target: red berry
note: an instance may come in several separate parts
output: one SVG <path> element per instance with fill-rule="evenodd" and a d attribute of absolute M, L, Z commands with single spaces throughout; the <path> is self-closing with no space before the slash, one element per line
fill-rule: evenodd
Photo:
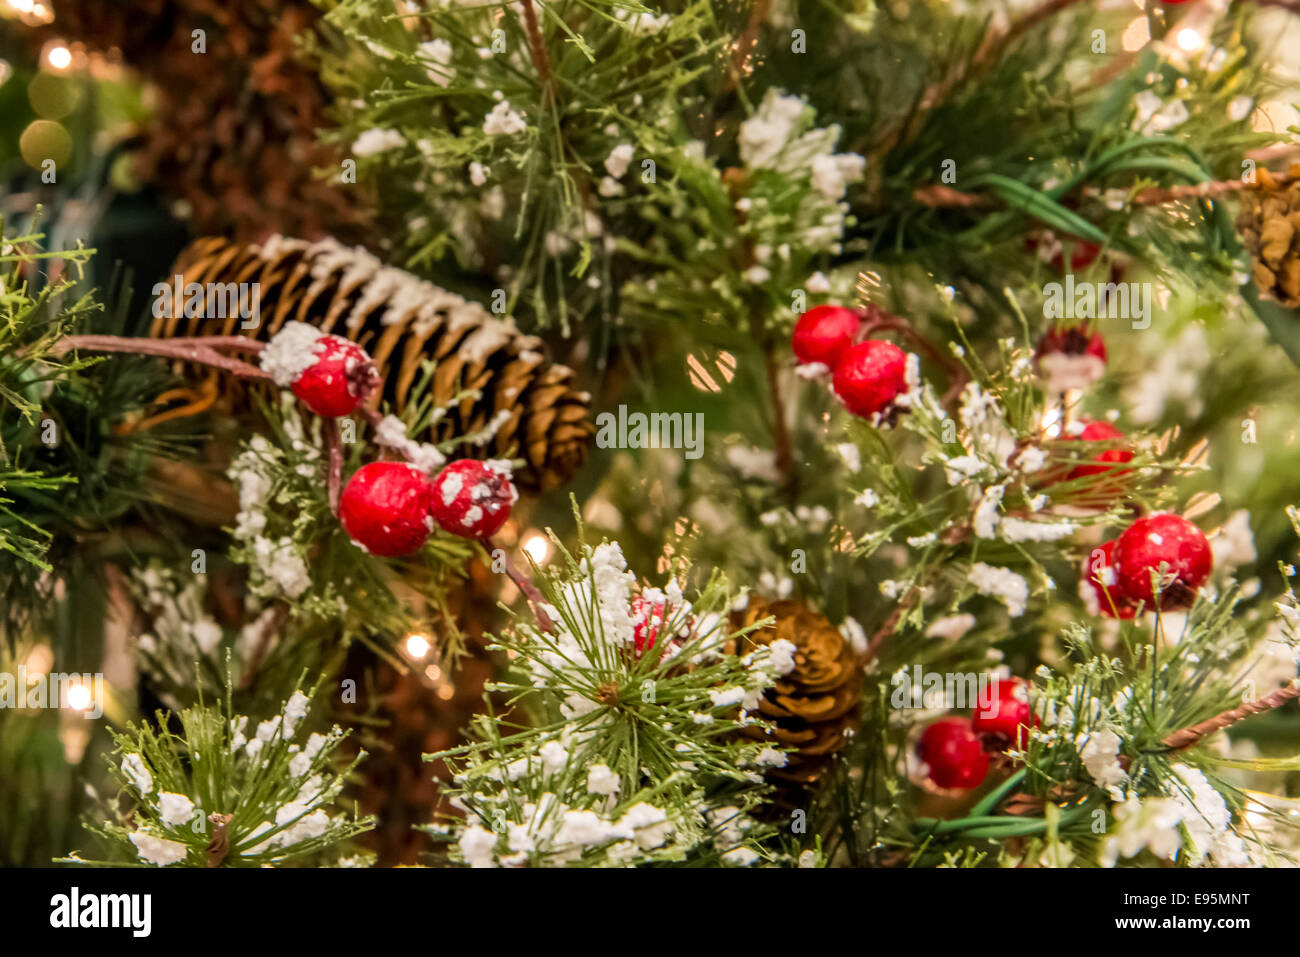
<path fill-rule="evenodd" d="M 652 601 L 638 594 L 633 600 L 632 608 L 634 621 L 634 639 L 635 657 L 640 658 L 646 650 L 654 648 L 660 631 L 665 622 L 666 607 L 665 603 Z"/>
<path fill-rule="evenodd" d="M 1096 243 L 1085 240 L 1076 240 L 1073 245 L 1070 262 L 1072 272 L 1081 272 L 1097 260 L 1102 248 Z"/>
<path fill-rule="evenodd" d="M 856 415 L 867 418 L 886 412 L 900 395 L 907 391 L 907 355 L 895 345 L 886 341 L 868 339 L 849 348 L 843 355 L 834 370 L 833 385 L 834 391 L 849 410 Z"/>
<path fill-rule="evenodd" d="M 1082 326 L 1067 327 L 1059 326 L 1048 331 L 1039 342 L 1035 352 L 1035 363 L 1041 376 L 1046 380 L 1047 391 L 1054 393 L 1089 387 L 1104 375 L 1108 351 L 1101 335 Z"/>
<path fill-rule="evenodd" d="M 1165 610 L 1185 608 L 1192 604 L 1197 590 L 1208 580 L 1213 564 L 1210 542 L 1197 526 L 1183 517 L 1170 513 L 1159 513 L 1137 520 L 1118 537 L 1114 551 L 1114 559 L 1119 587 L 1132 602 L 1144 601 L 1151 605 L 1155 599 L 1152 583 L 1153 573 L 1158 577 L 1160 607 Z"/>
<path fill-rule="evenodd" d="M 441 527 L 449 533 L 468 538 L 485 538 L 495 533 L 506 521 L 518 496 L 510 478 L 508 465 L 496 462 L 483 462 L 472 459 L 461 459 L 448 464 L 433 480 L 432 508 L 434 516 Z"/>
<path fill-rule="evenodd" d="M 377 375 L 368 355 L 356 344 L 337 336 L 329 335 L 320 337 L 316 361 L 299 375 L 292 384 L 292 391 L 312 412 L 325 417 L 337 417 L 349 415 L 363 402 L 371 387 L 368 383 Z"/>
<path fill-rule="evenodd" d="M 917 749 L 918 757 L 928 765 L 930 779 L 937 785 L 944 788 L 971 788 L 979 785 L 987 775 L 989 758 L 968 720 L 957 716 L 938 720 L 926 728 L 921 737 Z"/>
<path fill-rule="evenodd" d="M 856 311 L 845 307 L 833 305 L 819 305 L 802 314 L 795 326 L 792 339 L 792 349 L 801 363 L 819 363 L 833 369 L 852 344 L 862 324 L 862 319 Z"/>
<path fill-rule="evenodd" d="M 1112 463 L 1127 463 L 1133 460 L 1134 453 L 1131 449 L 1122 447 L 1112 447 L 1090 458 L 1097 465 L 1078 465 L 1071 470 L 1068 476 L 1069 480 L 1104 474 L 1117 478 L 1129 474 L 1128 470 L 1114 470 Z M 1097 441 L 1116 442 L 1125 438 L 1124 433 L 1106 421 L 1094 421 L 1086 424 L 1077 434 L 1067 435 L 1066 438 L 1082 441 Z"/>
<path fill-rule="evenodd" d="M 372 554 L 384 557 L 393 557 L 409 554 L 419 549 L 427 539 L 433 527 L 430 511 L 431 486 L 424 474 L 408 463 L 374 462 L 363 466 L 353 474 L 342 493 L 339 509 L 340 521 L 353 542 Z"/>
<path fill-rule="evenodd" d="M 366 352 L 347 339 L 327 334 L 305 323 L 290 320 L 273 336 L 259 356 L 259 364 L 281 388 L 289 388 L 313 412 L 324 417 L 337 417 L 351 414 L 378 385 L 379 375 Z"/>
<path fill-rule="evenodd" d="M 1080 584 L 1080 593 L 1094 614 L 1126 620 L 1134 618 L 1138 604 L 1129 599 L 1118 586 L 1118 580 L 1114 564 L 1114 553 L 1116 541 L 1112 540 L 1093 549 L 1084 564 L 1083 579 Z"/>
<path fill-rule="evenodd" d="M 1039 719 L 1032 714 L 1028 694 L 1029 684 L 1021 678 L 996 681 L 994 699 L 986 707 L 982 701 L 976 708 L 971 719 L 972 730 L 978 735 L 990 737 L 1000 750 L 1008 747 L 1025 748 L 1028 743 L 1028 728 L 1039 725 Z"/>

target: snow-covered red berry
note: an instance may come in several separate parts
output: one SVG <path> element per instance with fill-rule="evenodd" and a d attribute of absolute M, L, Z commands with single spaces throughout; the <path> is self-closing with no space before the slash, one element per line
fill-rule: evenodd
<path fill-rule="evenodd" d="M 1196 525 L 1181 516 L 1170 513 L 1158 513 L 1137 520 L 1118 537 L 1114 551 L 1114 559 L 1119 588 L 1132 602 L 1144 601 L 1152 607 L 1158 597 L 1161 610 L 1171 610 L 1190 607 L 1199 588 L 1209 579 L 1213 564 L 1212 549 L 1206 536 Z"/>
<path fill-rule="evenodd" d="M 410 554 L 422 546 L 434 527 L 430 512 L 432 487 L 426 476 L 416 468 L 406 463 L 390 462 L 374 462 L 363 466 L 354 473 L 343 490 L 339 506 L 339 519 L 353 542 L 373 555 L 393 557 Z"/>
<path fill-rule="evenodd" d="M 950 716 L 934 722 L 924 730 L 917 747 L 918 756 L 928 767 L 929 779 L 942 788 L 972 788 L 978 786 L 986 777 L 989 765 L 989 758 L 980 739 L 975 733 L 968 719 Z"/>
<path fill-rule="evenodd" d="M 844 354 L 851 346 L 862 325 L 862 320 L 858 312 L 846 307 L 834 305 L 819 305 L 801 315 L 794 328 L 792 339 L 793 351 L 801 363 L 823 365 L 830 369 L 834 369 Z"/>
<path fill-rule="evenodd" d="M 433 480 L 433 513 L 438 523 L 445 531 L 465 538 L 485 538 L 495 533 L 505 523 L 518 496 L 511 480 L 509 463 L 503 461 L 491 460 L 484 462 L 472 459 L 461 459 L 448 464 Z"/>
<path fill-rule="evenodd" d="M 864 418 L 872 418 L 889 412 L 899 397 L 908 391 L 907 372 L 908 357 L 901 349 L 891 343 L 880 340 L 869 339 L 850 347 L 844 352 L 834 371 L 833 384 L 834 391 L 849 411 Z"/>
<path fill-rule="evenodd" d="M 666 604 L 662 602 L 654 602 L 642 595 L 638 595 L 633 599 L 632 608 L 634 623 L 634 643 L 635 657 L 639 658 L 648 650 L 654 649 L 660 632 L 665 623 Z"/>
<path fill-rule="evenodd" d="M 1028 693 L 1030 685 L 1020 677 L 996 681 L 993 701 L 985 703 L 982 699 L 972 714 L 971 729 L 998 750 L 1012 747 L 1023 750 L 1028 744 L 1028 732 L 1030 728 L 1039 724 L 1039 719 L 1032 714 Z"/>
<path fill-rule="evenodd" d="M 271 374 L 277 385 L 289 388 L 312 412 L 325 417 L 339 417 L 351 414 L 378 385 L 379 376 L 368 354 L 356 344 L 342 337 L 326 334 L 305 323 L 290 321 L 270 341 L 259 357 L 261 368 Z"/>
<path fill-rule="evenodd" d="M 1085 561 L 1079 589 L 1080 594 L 1091 613 L 1126 620 L 1131 619 L 1136 615 L 1137 605 L 1118 586 L 1118 579 L 1114 565 L 1114 552 L 1117 541 L 1111 540 L 1093 549 Z"/>
<path fill-rule="evenodd" d="M 1084 326 L 1065 327 L 1059 326 L 1052 329 L 1040 340 L 1035 353 L 1035 363 L 1049 393 L 1056 393 L 1088 388 L 1104 376 L 1107 358 L 1107 350 L 1102 336 Z"/>

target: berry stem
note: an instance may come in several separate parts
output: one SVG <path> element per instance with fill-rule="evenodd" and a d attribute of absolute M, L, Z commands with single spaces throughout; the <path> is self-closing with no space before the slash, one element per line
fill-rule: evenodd
<path fill-rule="evenodd" d="M 325 419 L 323 423 L 324 439 L 328 456 L 329 467 L 328 476 L 328 495 L 331 512 L 337 519 L 339 515 L 339 508 L 341 484 L 342 456 L 338 419 Z"/>
<path fill-rule="evenodd" d="M 265 344 L 239 336 L 217 336 L 165 339 L 103 335 L 64 336 L 54 347 L 54 354 L 61 355 L 70 351 L 106 352 L 156 356 L 207 365 L 247 379 L 271 380 L 270 374 L 251 364 L 219 353 L 216 349 L 241 349 L 256 353 L 263 349 Z"/>
<path fill-rule="evenodd" d="M 860 310 L 863 320 L 861 334 L 866 336 L 877 330 L 886 330 L 896 332 L 943 369 L 949 376 L 950 386 L 941 400 L 946 407 L 961 393 L 969 378 L 966 369 L 957 361 L 945 353 L 917 331 L 906 319 L 888 312 L 873 304 L 869 304 Z"/>
<path fill-rule="evenodd" d="M 765 352 L 765 367 L 772 404 L 773 431 L 775 462 L 777 469 L 786 479 L 788 483 L 793 483 L 795 475 L 795 468 L 792 438 L 785 419 L 784 400 L 780 384 L 780 372 L 774 351 L 768 348 Z"/>
<path fill-rule="evenodd" d="M 503 548 L 501 552 L 506 574 L 525 597 L 542 631 L 549 633 L 554 633 L 554 624 L 541 606 L 545 602 L 545 598 L 535 584 L 513 564 Z M 482 543 L 490 554 L 497 549 L 490 539 L 482 539 Z"/>

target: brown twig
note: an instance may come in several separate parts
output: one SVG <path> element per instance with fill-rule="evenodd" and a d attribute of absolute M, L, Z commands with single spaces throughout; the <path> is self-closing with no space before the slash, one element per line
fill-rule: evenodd
<path fill-rule="evenodd" d="M 242 691 L 251 687 L 257 672 L 270 652 L 271 645 L 288 618 L 289 610 L 287 605 L 280 603 L 275 606 L 274 614 L 262 627 L 258 635 L 256 644 L 249 658 L 239 686 Z"/>
<path fill-rule="evenodd" d="M 57 355 L 76 350 L 92 352 L 105 352 L 150 355 L 207 365 L 245 378 L 267 380 L 272 378 L 270 374 L 246 362 L 220 354 L 216 348 L 243 348 L 257 353 L 263 345 L 241 337 L 207 337 L 163 339 L 101 335 L 64 336 L 55 344 L 53 352 Z"/>
<path fill-rule="evenodd" d="M 969 193 L 965 193 L 943 184 L 933 184 L 925 187 L 919 187 L 913 190 L 913 199 L 917 202 L 930 207 L 961 207 L 965 208 L 989 204 L 991 200 L 987 197 Z"/>
<path fill-rule="evenodd" d="M 1195 744 L 1208 735 L 1228 727 L 1251 716 L 1274 709 L 1288 701 L 1300 696 L 1300 681 L 1286 686 L 1252 702 L 1247 702 L 1233 709 L 1228 710 L 1195 725 L 1175 731 L 1163 739 L 1162 745 L 1169 750 L 1179 750 Z"/>
<path fill-rule="evenodd" d="M 745 30 L 733 51 L 728 82 L 724 92 L 729 92 L 735 88 L 743 72 L 746 63 L 757 41 L 757 35 L 770 10 L 772 0 L 756 0 L 752 8 Z"/>
<path fill-rule="evenodd" d="M 864 322 L 862 330 L 865 335 L 879 329 L 884 329 L 896 332 L 913 344 L 954 377 L 966 374 L 964 368 L 951 355 L 947 355 L 922 335 L 905 319 L 872 304 L 868 304 L 861 310 Z"/>
<path fill-rule="evenodd" d="M 1155 205 L 1191 199 L 1212 198 L 1249 188 L 1253 185 L 1237 178 L 1164 188 L 1150 186 L 1133 195 L 1132 202 L 1137 205 Z M 915 201 L 931 208 L 965 208 L 988 205 L 996 201 L 992 198 L 960 191 L 938 184 L 915 189 L 912 194 Z M 1288 181 L 1285 176 L 1276 176 L 1279 181 Z"/>
<path fill-rule="evenodd" d="M 228 825 L 233 818 L 232 814 L 223 814 L 214 812 L 207 817 L 213 826 L 213 836 L 205 850 L 206 866 L 210 868 L 220 867 L 228 855 L 229 847 Z"/>
<path fill-rule="evenodd" d="M 529 40 L 530 56 L 538 73 L 544 101 L 556 102 L 556 89 L 549 56 L 545 43 L 545 39 L 539 25 L 533 5 L 531 0 L 520 0 L 523 11 L 526 31 Z"/>
<path fill-rule="evenodd" d="M 329 469 L 327 483 L 329 504 L 333 515 L 338 518 L 341 485 L 342 453 L 338 419 L 325 419 L 323 423 L 324 440 L 327 452 Z"/>
<path fill-rule="evenodd" d="M 785 418 L 784 401 L 780 383 L 780 371 L 774 351 L 769 348 L 765 353 L 766 374 L 772 406 L 774 449 L 777 469 L 786 479 L 787 483 L 792 483 L 794 476 L 794 466 L 793 441 Z"/>
<path fill-rule="evenodd" d="M 903 616 L 909 609 L 920 593 L 920 587 L 914 584 L 910 590 L 900 599 L 891 613 L 869 639 L 866 649 L 860 657 L 860 663 L 866 665 L 876 658 L 885 641 L 895 632 Z"/>
<path fill-rule="evenodd" d="M 521 572 L 510 560 L 504 549 L 500 549 L 506 574 L 525 597 L 542 631 L 549 633 L 554 632 L 554 624 L 542 607 L 545 602 L 545 597 L 529 578 Z M 490 554 L 498 549 L 490 539 L 483 539 L 482 543 Z"/>
<path fill-rule="evenodd" d="M 1038 24 L 1082 0 L 1047 0 L 1038 6 L 1026 12 L 1014 21 L 1002 32 L 989 35 L 970 59 L 951 70 L 948 74 L 925 89 L 916 102 L 916 107 L 890 129 L 883 132 L 878 138 L 877 146 L 871 150 L 868 161 L 877 160 L 904 142 L 913 126 L 920 118 L 943 102 L 962 84 L 975 77 L 995 63 L 1003 50 L 1011 41 Z"/>

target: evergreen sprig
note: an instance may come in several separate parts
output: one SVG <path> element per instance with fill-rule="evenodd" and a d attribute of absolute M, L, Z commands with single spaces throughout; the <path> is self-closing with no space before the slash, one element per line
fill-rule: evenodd
<path fill-rule="evenodd" d="M 364 757 L 364 752 L 345 767 L 337 767 L 334 757 L 343 735 L 337 728 L 326 734 L 306 733 L 309 696 L 295 691 L 280 714 L 251 728 L 248 717 L 233 715 L 228 697 L 222 707 L 201 703 L 176 715 L 180 730 L 171 730 L 170 715 L 159 711 L 153 724 L 130 725 L 115 737 L 117 762 L 110 762 L 111 773 L 130 803 L 123 809 L 104 808 L 108 818 L 87 820 L 87 828 L 117 846 L 121 857 L 139 866 L 234 867 L 284 866 L 335 857 L 347 840 L 373 827 L 373 819 L 329 814 L 349 773 Z M 123 867 L 123 861 L 86 861 L 74 854 L 64 862 Z"/>

